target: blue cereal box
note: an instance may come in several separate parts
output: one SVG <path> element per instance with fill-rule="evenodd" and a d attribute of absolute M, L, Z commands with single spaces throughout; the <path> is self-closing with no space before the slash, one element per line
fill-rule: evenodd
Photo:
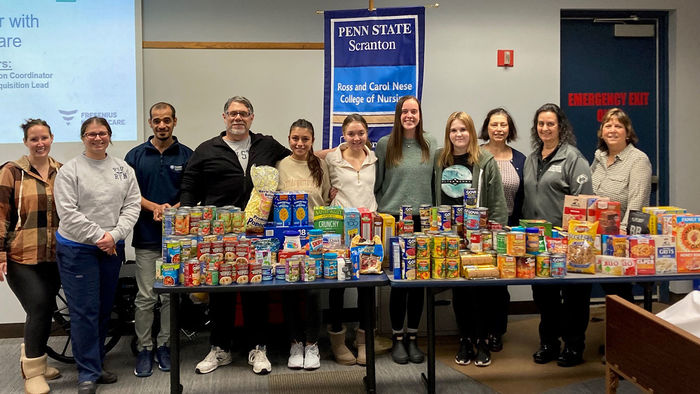
<path fill-rule="evenodd" d="M 307 226 L 309 223 L 309 215 L 308 194 L 301 192 L 296 192 L 294 193 L 290 193 L 291 197 L 292 211 L 292 225 L 297 226 Z"/>
<path fill-rule="evenodd" d="M 275 226 L 280 227 L 288 227 L 292 225 L 292 195 L 286 192 L 275 192 L 273 199 L 273 219 Z"/>
<path fill-rule="evenodd" d="M 360 233 L 361 220 L 360 211 L 356 208 L 344 208 L 344 227 L 343 234 L 345 242 L 344 241 L 345 246 L 349 248 L 351 246 L 351 242 L 354 236 Z"/>

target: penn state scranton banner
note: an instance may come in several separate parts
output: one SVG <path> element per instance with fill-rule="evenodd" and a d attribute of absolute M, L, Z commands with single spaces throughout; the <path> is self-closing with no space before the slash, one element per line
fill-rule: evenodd
<path fill-rule="evenodd" d="M 369 125 L 369 138 L 373 143 L 391 131 L 396 103 L 401 96 L 414 95 L 420 99 L 422 94 L 424 43 L 424 7 L 378 9 L 371 11 L 367 9 L 334 11 L 325 11 L 325 66 L 323 148 L 336 147 L 342 140 L 342 122 L 348 114 L 358 113 L 364 116 Z"/>

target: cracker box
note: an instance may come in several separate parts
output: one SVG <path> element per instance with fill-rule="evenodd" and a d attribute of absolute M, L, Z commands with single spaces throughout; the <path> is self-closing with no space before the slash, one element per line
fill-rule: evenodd
<path fill-rule="evenodd" d="M 700 215 L 677 215 L 675 221 L 673 233 L 676 240 L 676 251 L 677 269 L 679 273 L 695 273 L 700 272 Z"/>
<path fill-rule="evenodd" d="M 364 207 L 359 207 L 358 209 L 360 216 L 360 234 L 362 238 L 369 240 L 373 238 L 373 216 L 371 211 Z"/>
<path fill-rule="evenodd" d="M 594 204 L 595 208 L 593 217 L 589 217 L 588 221 L 599 221 L 598 234 L 619 234 L 620 230 L 621 212 L 621 207 L 619 202 L 603 200 L 604 199 L 597 199 Z"/>
<path fill-rule="evenodd" d="M 654 261 L 655 249 L 654 239 L 649 236 L 638 235 L 640 236 L 633 236 L 629 238 L 629 253 L 630 257 L 635 258 L 637 265 L 637 275 L 654 275 L 656 272 Z"/>
<path fill-rule="evenodd" d="M 675 238 L 670 235 L 655 235 L 653 237 L 655 244 L 655 268 L 657 274 L 662 274 L 677 273 L 676 248 Z"/>
<path fill-rule="evenodd" d="M 360 228 L 361 224 L 360 219 L 360 212 L 355 208 L 344 208 L 344 226 L 343 235 L 345 242 L 344 242 L 346 247 L 350 247 L 352 239 L 356 236 L 360 234 Z"/>
<path fill-rule="evenodd" d="M 343 216 L 343 208 L 339 207 L 317 206 L 313 208 L 314 216 L 314 228 L 323 230 L 326 233 L 343 234 L 344 229 Z"/>

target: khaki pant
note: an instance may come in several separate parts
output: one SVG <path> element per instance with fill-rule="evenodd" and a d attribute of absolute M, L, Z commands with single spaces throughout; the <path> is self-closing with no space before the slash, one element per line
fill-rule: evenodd
<path fill-rule="evenodd" d="M 161 301 L 160 314 L 160 330 L 157 337 L 157 347 L 167 345 L 169 341 L 170 327 L 170 296 L 162 294 L 160 296 L 154 292 L 155 272 L 155 260 L 161 256 L 161 250 L 141 249 L 135 248 L 136 272 L 136 279 L 138 286 L 138 292 L 135 299 L 135 331 L 137 338 L 137 347 L 139 351 L 144 349 L 154 350 L 152 338 L 152 326 L 154 318 L 154 308 L 159 296 Z"/>

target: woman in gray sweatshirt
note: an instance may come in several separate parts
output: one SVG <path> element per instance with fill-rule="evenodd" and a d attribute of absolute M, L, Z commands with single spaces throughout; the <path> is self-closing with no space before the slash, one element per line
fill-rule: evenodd
<path fill-rule="evenodd" d="M 86 149 L 83 153 L 67 162 L 59 171 L 54 186 L 57 211 L 60 221 L 56 237 L 58 266 L 70 313 L 72 350 L 78 367 L 79 393 L 95 393 L 97 383 L 114 383 L 117 379 L 115 374 L 103 370 L 104 344 L 121 265 L 124 259 L 124 241 L 137 221 L 141 207 L 141 197 L 137 181 L 131 167 L 121 159 L 107 155 L 106 150 L 111 141 L 112 129 L 104 118 L 94 117 L 86 120 L 81 127 L 81 138 Z"/>

